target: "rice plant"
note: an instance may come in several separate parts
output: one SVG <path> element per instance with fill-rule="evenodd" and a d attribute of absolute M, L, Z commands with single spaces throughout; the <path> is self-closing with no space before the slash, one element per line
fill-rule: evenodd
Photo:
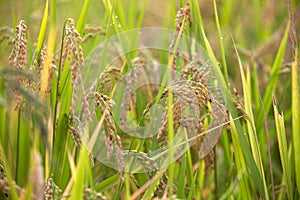
<path fill-rule="evenodd" d="M 300 194 L 299 61 L 299 1 L 248 1 L 220 1 L 176 0 L 164 1 L 152 0 L 54 1 L 24 1 L 1 2 L 0 45 L 0 199 L 209 199 L 299 199 Z"/>

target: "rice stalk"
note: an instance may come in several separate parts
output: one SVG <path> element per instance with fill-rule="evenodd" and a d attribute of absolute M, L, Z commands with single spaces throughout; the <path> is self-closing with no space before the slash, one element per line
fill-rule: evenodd
<path fill-rule="evenodd" d="M 47 91 L 49 83 L 51 72 L 51 66 L 53 54 L 55 46 L 56 36 L 56 28 L 55 26 L 51 26 L 49 32 L 49 34 L 47 44 L 47 48 L 46 53 L 48 56 L 46 57 L 41 76 L 41 87 L 40 92 L 41 96 L 46 97 L 47 95 Z"/>

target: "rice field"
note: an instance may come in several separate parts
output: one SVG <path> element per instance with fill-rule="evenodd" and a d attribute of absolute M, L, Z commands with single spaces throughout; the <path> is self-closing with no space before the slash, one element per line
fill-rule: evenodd
<path fill-rule="evenodd" d="M 17 0 L 8 2 L 0 1 L 0 199 L 82 199 L 86 200 L 99 199 L 300 199 L 300 156 L 299 60 L 300 1 L 296 0 L 238 0 L 164 0 L 118 0 L 86 1 L 48 0 L 42 1 Z"/>

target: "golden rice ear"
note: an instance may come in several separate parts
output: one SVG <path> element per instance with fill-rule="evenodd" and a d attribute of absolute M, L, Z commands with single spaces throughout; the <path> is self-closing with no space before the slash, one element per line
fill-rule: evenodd
<path fill-rule="evenodd" d="M 178 10 L 176 15 L 175 22 L 176 29 L 174 34 L 173 39 L 169 47 L 169 59 L 170 59 L 173 53 L 175 47 L 176 41 L 181 38 L 177 38 L 183 36 L 179 34 L 182 27 L 182 34 L 185 30 L 187 22 L 191 22 L 191 18 L 190 11 L 189 3 L 187 3 L 186 6 L 183 7 Z M 179 54 L 180 54 L 178 50 L 179 48 L 179 46 L 177 46 L 175 50 L 176 50 L 174 57 L 172 59 L 172 63 L 171 67 L 175 72 L 176 70 L 176 59 Z"/>
<path fill-rule="evenodd" d="M 1 163 L 1 156 L 0 159 L 0 189 L 7 198 L 9 195 L 10 190 L 9 189 L 6 177 L 6 172 L 5 174 L 4 168 Z"/>
<path fill-rule="evenodd" d="M 214 169 L 214 159 L 215 155 L 213 150 L 212 150 L 204 157 L 205 167 L 205 174 L 207 174 Z"/>
<path fill-rule="evenodd" d="M 70 109 L 70 115 L 75 115 L 75 108 L 79 91 L 80 90 L 82 94 L 81 103 L 81 110 L 84 114 L 84 121 L 90 122 L 92 119 L 91 110 L 90 112 L 89 105 L 87 95 L 84 88 L 80 70 L 84 63 L 84 59 L 81 44 L 82 39 L 75 27 L 75 21 L 70 18 L 67 20 L 67 24 L 65 28 L 66 32 L 66 36 L 64 41 L 64 45 L 62 50 L 62 71 L 65 64 L 66 59 L 68 59 L 70 64 L 71 79 L 72 79 L 71 83 L 73 87 L 73 91 Z"/>
<path fill-rule="evenodd" d="M 11 53 L 9 57 L 9 65 L 13 67 L 14 68 L 20 68 L 24 67 L 27 63 L 27 42 L 26 35 L 27 27 L 24 20 L 21 20 L 19 24 L 16 28 L 16 35 L 14 41 L 14 45 Z"/>
<path fill-rule="evenodd" d="M 10 197 L 11 189 L 7 178 L 6 173 L 3 166 L 2 167 L 1 154 L 0 157 L 0 192 L 1 190 L 6 197 Z M 24 189 L 19 186 L 14 182 L 16 181 L 12 181 L 13 186 L 16 190 L 16 192 L 21 196 L 25 194 Z"/>
<path fill-rule="evenodd" d="M 53 179 L 54 175 L 55 174 L 50 174 L 50 175 L 46 183 L 45 182 L 44 191 L 44 199 L 47 200 L 51 200 L 55 198 L 53 197 L 57 194 L 62 192 L 62 191 L 55 183 Z"/>
<path fill-rule="evenodd" d="M 11 27 L 3 26 L 5 27 L 1 27 L 0 30 L 0 43 L 2 46 L 4 42 L 5 44 L 5 42 L 9 45 L 14 43 L 14 31 Z"/>
<path fill-rule="evenodd" d="M 89 200 L 93 199 L 102 200 L 107 200 L 107 197 L 102 194 L 102 193 L 95 191 L 89 188 L 88 188 L 84 190 L 83 195 L 83 200 Z"/>
<path fill-rule="evenodd" d="M 15 31 L 16 35 L 14 41 L 14 45 L 11 53 L 9 57 L 9 64 L 13 69 L 14 70 L 20 70 L 24 68 L 27 64 L 27 44 L 26 33 L 27 27 L 25 24 L 24 20 L 21 20 Z M 14 110 L 18 110 L 21 106 L 22 97 L 16 86 L 13 90 L 14 97 L 16 102 L 15 105 Z M 23 85 L 24 81 L 22 76 L 16 76 L 18 86 Z"/>
<path fill-rule="evenodd" d="M 41 88 L 41 76 L 45 59 L 46 57 L 46 46 L 44 46 L 41 50 L 39 57 L 39 58 L 34 60 L 33 66 L 31 66 L 30 71 L 35 72 L 33 71 L 37 71 L 37 81 L 35 83 L 29 82 L 28 83 L 28 88 L 31 88 L 37 91 L 38 92 L 40 92 Z M 51 87 L 50 82 L 50 81 L 52 77 L 49 77 L 48 86 L 49 87 Z M 46 94 L 49 94 L 50 90 L 46 91 L 49 92 Z"/>
<path fill-rule="evenodd" d="M 96 102 L 99 102 L 99 105 L 101 109 L 101 112 L 103 112 L 104 122 L 106 123 L 107 127 L 107 128 L 103 134 L 102 138 L 104 139 L 104 143 L 106 147 L 107 150 L 106 155 L 107 159 L 110 158 L 111 154 L 115 151 L 117 164 L 118 166 L 118 170 L 120 177 L 120 178 L 123 182 L 123 174 L 122 172 L 124 165 L 123 151 L 121 138 L 116 133 L 116 127 L 112 118 L 111 110 L 112 108 L 115 104 L 114 100 L 112 99 L 108 96 L 102 93 L 98 92 L 94 92 L 94 97 L 96 98 Z M 105 107 L 105 109 L 101 104 L 102 101 Z M 104 126 L 104 123 L 101 125 Z"/>
<path fill-rule="evenodd" d="M 77 116 L 73 115 L 69 117 L 68 124 L 68 128 L 72 139 L 74 143 L 77 147 L 80 147 L 82 143 L 82 142 L 81 138 L 84 131 L 83 130 L 84 128 L 80 120 Z"/>
<path fill-rule="evenodd" d="M 123 76 L 121 72 L 121 69 L 117 67 L 113 66 L 109 66 L 104 69 L 104 71 L 100 74 L 99 79 L 98 85 L 97 87 L 98 91 L 104 91 L 113 80 L 121 80 Z"/>
<path fill-rule="evenodd" d="M 105 35 L 106 33 L 104 29 L 103 31 L 103 28 L 99 26 L 92 25 L 91 27 L 91 25 L 87 25 L 87 27 L 86 25 L 83 32 L 83 36 L 84 36 L 81 42 L 84 43 L 90 39 L 94 38 L 100 35 Z"/>

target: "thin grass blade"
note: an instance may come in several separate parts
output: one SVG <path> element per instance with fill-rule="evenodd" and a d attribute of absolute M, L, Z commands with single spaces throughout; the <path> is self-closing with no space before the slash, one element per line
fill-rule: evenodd
<path fill-rule="evenodd" d="M 293 141 L 294 153 L 295 165 L 296 179 L 296 183 L 298 190 L 300 196 L 300 145 L 300 127 L 299 123 L 300 119 L 299 95 L 300 95 L 299 91 L 299 87 L 298 62 L 298 52 L 296 52 L 294 61 L 292 65 L 292 119 Z"/>
<path fill-rule="evenodd" d="M 251 83 L 247 83 L 241 60 L 238 53 L 235 43 L 234 44 L 234 45 L 239 64 L 242 81 L 243 91 L 244 96 L 245 112 L 248 118 L 247 123 L 247 130 L 248 132 L 250 145 L 252 150 L 252 154 L 259 171 L 264 185 L 264 190 L 266 199 L 269 199 L 268 194 L 267 184 L 265 178 L 265 177 L 262 160 L 259 146 L 257 137 L 256 128 L 254 125 L 254 118 L 252 109 L 251 92 Z"/>
<path fill-rule="evenodd" d="M 274 96 L 273 99 L 273 105 L 275 121 L 276 129 L 277 136 L 281 162 L 283 171 L 283 180 L 286 190 L 288 199 L 293 199 L 293 193 L 291 177 L 291 168 L 290 163 L 288 159 L 288 151 L 286 138 L 286 134 L 285 130 L 283 113 L 279 114 L 276 103 L 276 100 Z"/>
<path fill-rule="evenodd" d="M 84 3 L 80 13 L 80 15 L 77 21 L 76 28 L 80 34 L 82 34 L 84 27 L 85 20 L 87 15 L 88 9 L 90 2 L 90 0 L 84 0 Z"/>
<path fill-rule="evenodd" d="M 37 50 L 37 55 L 38 55 L 39 55 L 43 45 L 47 29 L 48 13 L 48 0 L 47 0 L 45 6 L 45 8 L 42 21 L 40 28 L 39 37 L 38 35 Z M 36 56 L 38 57 L 39 57 L 39 56 Z"/>
<path fill-rule="evenodd" d="M 241 197 L 242 195 L 242 199 L 252 199 L 250 195 L 250 190 L 246 171 L 247 167 L 244 160 L 241 145 L 239 139 L 239 138 L 236 127 L 233 121 L 231 121 L 230 126 L 231 126 L 232 134 L 231 133 L 234 151 L 234 154 L 239 181 L 238 181 Z"/>
<path fill-rule="evenodd" d="M 265 107 L 266 113 L 266 115 L 268 115 L 271 108 L 272 102 L 272 95 L 275 91 L 277 84 L 278 79 L 280 71 L 282 65 L 282 61 L 284 56 L 289 33 L 290 24 L 290 20 L 288 23 L 283 37 L 274 62 L 272 68 L 270 79 L 263 98 L 263 102 Z M 258 128 L 260 128 L 262 126 L 263 122 L 263 116 L 264 115 L 260 114 L 258 120 L 258 124 L 259 122 Z"/>
<path fill-rule="evenodd" d="M 265 194 L 264 189 L 262 178 L 256 165 L 253 157 L 248 143 L 245 136 L 240 123 L 238 120 L 235 120 L 235 126 L 237 130 L 237 132 L 239 136 L 239 140 L 241 144 L 241 146 L 243 146 L 242 150 L 245 161 L 247 168 L 252 176 L 254 180 L 256 186 L 260 193 L 264 198 Z M 215 72 L 218 82 L 222 84 L 220 86 L 223 96 L 224 94 L 226 105 L 233 118 L 237 118 L 237 112 L 232 102 L 233 102 L 232 98 L 228 90 L 228 88 L 220 69 L 218 66 L 218 62 L 215 56 L 208 40 L 205 34 L 203 29 L 202 28 L 202 33 L 204 37 L 204 40 L 206 48 L 208 55 L 212 61 L 213 65 L 213 69 Z"/>

